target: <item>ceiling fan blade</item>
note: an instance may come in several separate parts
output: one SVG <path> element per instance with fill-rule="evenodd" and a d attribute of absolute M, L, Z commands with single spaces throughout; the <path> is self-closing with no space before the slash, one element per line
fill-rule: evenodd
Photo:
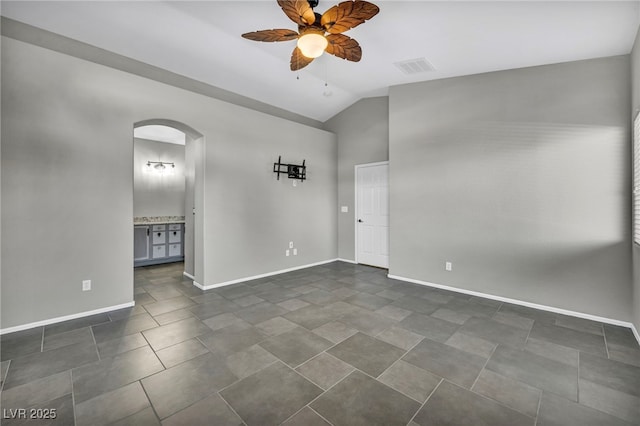
<path fill-rule="evenodd" d="M 342 34 L 330 34 L 326 36 L 328 44 L 325 50 L 328 53 L 341 58 L 351 61 L 356 62 L 360 61 L 362 54 L 362 50 L 358 42 L 354 39 Z"/>
<path fill-rule="evenodd" d="M 294 22 L 299 25 L 312 25 L 315 21 L 315 14 L 307 0 L 277 0 L 277 2 L 283 10 L 286 15 Z"/>
<path fill-rule="evenodd" d="M 321 17 L 321 25 L 326 31 L 332 34 L 336 34 L 344 32 L 361 24 L 375 16 L 379 11 L 378 6 L 369 2 L 362 0 L 347 0 L 336 5 L 327 10 Z"/>
<path fill-rule="evenodd" d="M 297 39 L 299 35 L 297 32 L 287 29 L 272 29 L 270 30 L 264 30 L 246 33 L 241 35 L 242 37 L 250 40 L 266 42 L 272 42 L 287 41 Z"/>
<path fill-rule="evenodd" d="M 298 49 L 297 45 L 292 54 L 290 65 L 291 71 L 295 71 L 301 69 L 305 67 L 313 61 L 313 58 L 309 58 L 303 55 L 299 48 Z"/>

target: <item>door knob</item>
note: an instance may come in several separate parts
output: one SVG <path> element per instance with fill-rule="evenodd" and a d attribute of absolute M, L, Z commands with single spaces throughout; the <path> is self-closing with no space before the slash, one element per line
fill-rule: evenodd
<path fill-rule="evenodd" d="M 362 219 L 358 219 L 358 220 L 359 223 L 363 223 L 363 220 Z"/>

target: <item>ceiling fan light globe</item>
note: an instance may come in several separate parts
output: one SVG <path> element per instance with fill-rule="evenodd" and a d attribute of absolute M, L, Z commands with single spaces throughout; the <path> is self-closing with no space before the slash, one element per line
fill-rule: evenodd
<path fill-rule="evenodd" d="M 322 55 L 328 44 L 327 39 L 323 35 L 315 33 L 302 35 L 298 40 L 297 45 L 303 55 L 309 58 L 316 58 Z"/>

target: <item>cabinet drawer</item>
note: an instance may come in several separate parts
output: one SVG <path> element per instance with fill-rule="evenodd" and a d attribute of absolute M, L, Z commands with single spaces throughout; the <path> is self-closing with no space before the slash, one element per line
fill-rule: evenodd
<path fill-rule="evenodd" d="M 182 232 L 179 230 L 170 230 L 169 232 L 168 230 L 169 239 L 169 243 L 178 243 L 182 241 Z"/>
<path fill-rule="evenodd" d="M 166 229 L 166 224 L 161 224 L 163 225 L 153 225 L 152 230 L 155 231 L 165 231 Z"/>
<path fill-rule="evenodd" d="M 166 254 L 166 245 L 160 245 L 156 246 L 153 246 L 152 253 L 152 258 L 154 259 L 167 257 Z"/>
<path fill-rule="evenodd" d="M 170 244 L 169 247 L 169 256 L 171 257 L 175 256 L 179 256 L 181 255 L 181 251 L 182 245 L 180 244 Z"/>
<path fill-rule="evenodd" d="M 153 234 L 152 244 L 164 244 L 166 241 L 166 235 L 165 231 L 159 232 L 154 231 Z"/>
<path fill-rule="evenodd" d="M 182 224 L 169 224 L 169 230 L 172 231 L 180 231 L 182 228 Z"/>

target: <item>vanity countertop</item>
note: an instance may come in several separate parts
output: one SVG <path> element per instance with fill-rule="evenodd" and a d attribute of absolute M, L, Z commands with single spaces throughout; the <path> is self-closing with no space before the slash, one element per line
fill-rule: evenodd
<path fill-rule="evenodd" d="M 154 216 L 152 217 L 134 217 L 134 226 L 139 225 L 144 225 L 167 224 L 174 224 L 178 223 L 183 224 L 185 223 L 185 216 Z"/>

